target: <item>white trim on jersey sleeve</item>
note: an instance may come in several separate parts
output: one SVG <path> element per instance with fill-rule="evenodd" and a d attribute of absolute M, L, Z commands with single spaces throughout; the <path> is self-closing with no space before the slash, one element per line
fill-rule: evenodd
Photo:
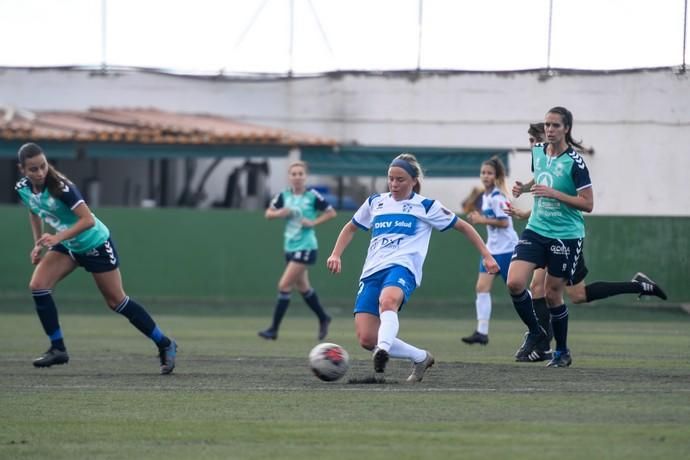
<path fill-rule="evenodd" d="M 438 201 L 435 200 L 431 206 L 426 216 L 425 220 L 433 227 L 441 231 L 445 231 L 455 224 L 457 220 L 457 216 Z"/>
<path fill-rule="evenodd" d="M 373 204 L 376 200 L 371 200 L 371 204 L 368 198 L 360 207 L 355 213 L 352 218 L 352 222 L 357 226 L 368 232 L 371 227 L 372 220 L 372 216 L 371 209 Z"/>
<path fill-rule="evenodd" d="M 79 199 L 71 208 L 70 206 L 70 210 L 73 210 L 81 204 L 86 202 L 82 199 Z"/>

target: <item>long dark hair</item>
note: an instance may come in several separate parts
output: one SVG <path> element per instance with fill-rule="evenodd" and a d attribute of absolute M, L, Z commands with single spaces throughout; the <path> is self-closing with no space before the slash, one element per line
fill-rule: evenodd
<path fill-rule="evenodd" d="M 570 128 L 566 134 L 566 138 L 565 139 L 568 144 L 578 148 L 580 151 L 584 151 L 585 149 L 581 143 L 581 141 L 575 141 L 572 136 L 573 122 L 573 116 L 571 112 L 567 109 L 561 106 L 557 106 L 550 109 L 547 113 L 554 113 L 560 115 L 564 125 Z"/>
<path fill-rule="evenodd" d="M 495 175 L 495 187 L 499 189 L 506 197 L 509 195 L 506 183 L 506 169 L 501 159 L 497 156 L 492 156 L 491 158 L 483 162 L 482 165 L 486 165 L 490 166 L 494 169 Z"/>
<path fill-rule="evenodd" d="M 65 183 L 70 183 L 68 178 L 48 163 L 48 168 L 45 185 L 49 193 L 54 197 L 59 197 L 62 193 Z M 26 160 L 43 154 L 45 157 L 45 153 L 41 147 L 34 143 L 26 143 L 20 147 L 18 153 L 18 161 L 23 169 L 25 166 Z"/>

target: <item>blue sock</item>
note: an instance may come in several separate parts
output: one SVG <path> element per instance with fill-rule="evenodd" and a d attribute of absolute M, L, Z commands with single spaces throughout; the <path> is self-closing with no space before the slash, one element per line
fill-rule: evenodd
<path fill-rule="evenodd" d="M 118 305 L 113 310 L 129 319 L 130 323 L 135 326 L 138 330 L 151 339 L 160 347 L 167 347 L 170 343 L 170 339 L 165 336 L 145 309 L 128 296 Z"/>
<path fill-rule="evenodd" d="M 48 289 L 32 290 L 32 295 L 38 316 L 43 327 L 44 331 L 51 341 L 51 347 L 62 351 L 66 350 L 62 334 L 59 323 L 57 309 L 52 297 L 52 290 Z"/>
<path fill-rule="evenodd" d="M 290 301 L 290 292 L 285 292 L 279 291 L 279 293 L 274 312 L 273 317 L 273 321 L 270 329 L 277 332 L 279 328 L 283 318 L 288 308 Z"/>
<path fill-rule="evenodd" d="M 302 293 L 303 298 L 309 307 L 317 316 L 320 322 L 326 321 L 331 318 L 325 313 L 322 307 L 316 294 L 314 289 L 310 289 L 309 291 Z"/>
<path fill-rule="evenodd" d="M 528 328 L 531 333 L 535 334 L 539 332 L 539 324 L 534 309 L 530 293 L 526 289 L 520 294 L 516 295 L 510 294 L 516 311 L 523 322 Z"/>
<path fill-rule="evenodd" d="M 564 304 L 550 309 L 551 315 L 551 322 L 552 322 L 557 351 L 567 351 L 568 318 L 569 314 L 567 306 Z"/>

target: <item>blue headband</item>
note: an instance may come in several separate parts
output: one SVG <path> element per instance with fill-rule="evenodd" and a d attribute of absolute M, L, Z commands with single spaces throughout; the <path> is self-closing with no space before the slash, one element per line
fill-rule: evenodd
<path fill-rule="evenodd" d="M 404 160 L 397 158 L 391 162 L 391 163 L 389 167 L 399 167 L 403 169 L 413 178 L 417 178 L 418 175 L 414 168 L 413 168 L 411 164 Z"/>

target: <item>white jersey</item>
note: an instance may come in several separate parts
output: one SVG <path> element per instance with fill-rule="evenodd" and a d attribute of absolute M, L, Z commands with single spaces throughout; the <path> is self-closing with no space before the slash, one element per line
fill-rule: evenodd
<path fill-rule="evenodd" d="M 447 209 L 439 202 L 414 193 L 408 199 L 396 201 L 390 193 L 372 195 L 365 201 L 351 219 L 354 224 L 367 231 L 372 230 L 372 235 L 366 259 L 360 279 L 363 279 L 377 272 L 395 265 L 403 266 L 413 273 L 417 286 L 421 285 L 423 264 L 427 253 L 432 229 L 443 231 L 453 227 L 458 218 L 455 214 Z"/>
<path fill-rule="evenodd" d="M 486 245 L 491 254 L 495 255 L 497 254 L 512 253 L 518 241 L 518 236 L 513 226 L 512 218 L 505 213 L 506 202 L 508 201 L 504 194 L 499 190 L 495 188 L 493 190 L 482 195 L 482 213 L 487 219 L 508 220 L 508 226 L 504 228 L 487 225 L 487 233 L 488 235 Z"/>

